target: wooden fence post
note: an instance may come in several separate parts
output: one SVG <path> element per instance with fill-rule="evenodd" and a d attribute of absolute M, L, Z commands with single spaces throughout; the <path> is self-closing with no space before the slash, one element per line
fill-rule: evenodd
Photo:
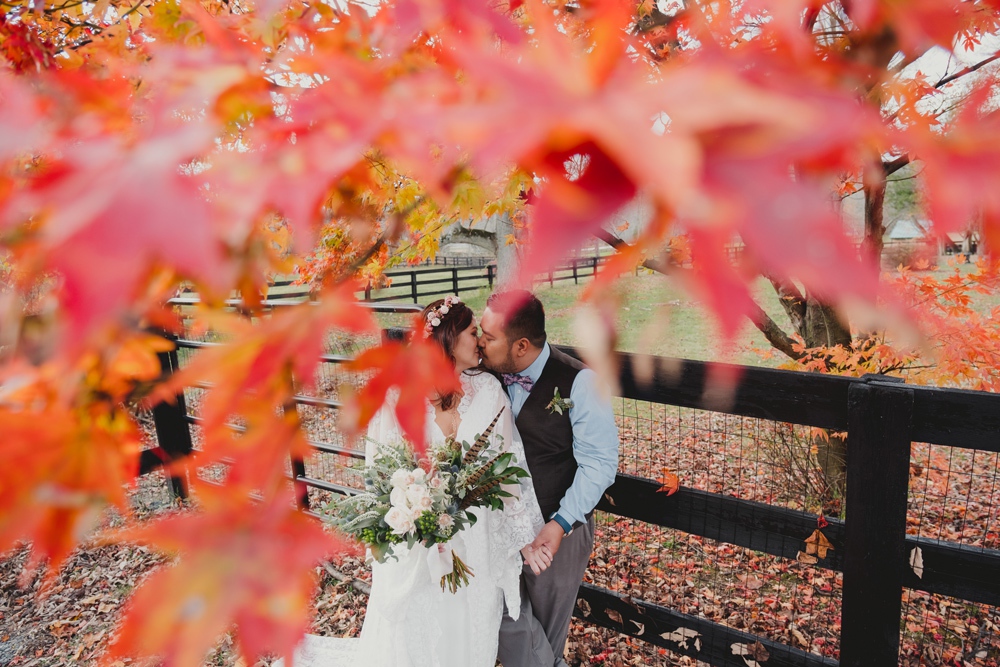
<path fill-rule="evenodd" d="M 299 480 L 307 475 L 304 460 L 301 456 L 291 455 L 290 460 L 294 493 L 297 505 L 302 510 L 310 510 L 310 503 L 308 493 L 308 485 Z M 301 424 L 296 401 L 292 399 L 282 406 L 283 418 L 301 428 Z"/>
<path fill-rule="evenodd" d="M 372 284 L 370 280 L 366 284 L 364 292 L 364 301 L 371 301 Z"/>
<path fill-rule="evenodd" d="M 418 291 L 417 278 L 417 271 L 410 271 L 411 287 L 411 298 L 414 303 L 419 303 Z"/>
<path fill-rule="evenodd" d="M 140 474 L 144 474 L 158 467 L 190 455 L 193 449 L 193 444 L 187 417 L 186 401 L 182 391 L 175 397 L 174 402 L 161 402 L 152 408 L 153 421 L 158 443 L 158 447 L 142 452 L 140 459 Z M 179 370 L 180 366 L 176 345 L 171 351 L 157 353 L 164 378 Z M 186 498 L 188 494 L 186 475 L 176 473 L 170 477 L 172 493 L 179 498 Z M 164 333 L 167 338 L 174 340 L 173 336 Z"/>
<path fill-rule="evenodd" d="M 492 264 L 489 264 L 486 266 L 487 270 L 487 277 L 489 288 L 492 292 L 494 283 L 494 268 Z"/>
<path fill-rule="evenodd" d="M 903 568 L 906 563 L 905 537 L 913 405 L 913 389 L 905 386 L 900 379 L 869 375 L 864 377 L 865 382 L 851 385 L 848 395 L 847 483 L 840 666 L 845 667 L 890 667 L 898 664 Z"/>
<path fill-rule="evenodd" d="M 578 284 L 578 260 L 574 257 L 572 260 L 572 269 L 574 284 Z"/>
<path fill-rule="evenodd" d="M 456 265 L 452 270 L 453 293 L 457 295 L 459 292 L 458 273 L 459 269 Z"/>

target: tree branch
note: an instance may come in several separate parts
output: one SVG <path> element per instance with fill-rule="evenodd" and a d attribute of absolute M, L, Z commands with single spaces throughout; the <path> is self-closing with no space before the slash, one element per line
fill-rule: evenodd
<path fill-rule="evenodd" d="M 773 287 L 779 298 L 780 302 L 796 332 L 804 338 L 805 330 L 805 322 L 807 307 L 807 301 L 805 297 L 792 282 L 780 280 L 770 275 L 765 275 Z"/>
<path fill-rule="evenodd" d="M 763 335 L 773 348 L 781 352 L 790 358 L 797 361 L 802 359 L 806 354 L 795 349 L 796 341 L 786 334 L 769 315 L 755 302 L 751 301 L 753 310 L 747 316 Z"/>
<path fill-rule="evenodd" d="M 684 15 L 685 15 L 687 10 L 683 9 L 673 15 L 666 14 L 661 11 L 654 5 L 651 12 L 645 17 L 637 21 L 633 30 L 633 34 L 645 33 L 661 27 L 667 27 L 671 25 Z"/>
<path fill-rule="evenodd" d="M 969 66 L 959 71 L 952 75 L 946 76 L 940 79 L 933 87 L 939 88 L 960 78 L 978 70 L 990 63 L 1000 59 L 1000 50 L 998 52 L 986 58 L 979 62 Z"/>
<path fill-rule="evenodd" d="M 909 154 L 904 154 L 889 162 L 882 163 L 883 171 L 886 177 L 887 177 L 909 164 L 911 159 Z"/>
<path fill-rule="evenodd" d="M 801 360 L 805 355 L 795 349 L 796 341 L 786 334 L 768 314 L 755 302 L 751 301 L 751 311 L 746 314 L 757 329 L 763 334 L 772 347 L 794 360 Z M 628 243 L 602 228 L 595 233 L 595 237 L 604 242 L 616 250 L 621 251 L 631 248 Z M 667 270 L 680 271 L 690 271 L 679 266 L 670 264 L 656 259 L 645 259 L 642 266 L 658 273 L 666 274 Z"/>

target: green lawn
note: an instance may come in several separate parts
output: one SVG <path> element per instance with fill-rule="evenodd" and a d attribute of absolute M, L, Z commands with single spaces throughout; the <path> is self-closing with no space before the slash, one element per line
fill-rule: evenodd
<path fill-rule="evenodd" d="M 779 353 L 766 359 L 753 349 L 771 349 L 760 333 L 747 320 L 729 350 L 721 348 L 721 337 L 714 318 L 671 278 L 647 272 L 637 275 L 624 275 L 614 285 L 621 304 L 618 313 L 619 350 L 690 359 L 720 361 L 759 366 L 777 366 L 785 359 Z M 547 327 L 551 341 L 562 344 L 579 345 L 583 339 L 577 329 L 576 315 L 581 307 L 579 299 L 589 278 L 576 285 L 571 280 L 557 281 L 551 286 L 546 282 L 539 283 L 535 289 L 547 310 Z M 770 284 L 761 277 L 755 285 L 754 292 L 758 302 L 780 326 L 787 326 L 787 319 Z M 484 309 L 489 290 L 485 288 L 461 294 L 464 300 L 479 314 Z M 973 301 L 984 312 L 1000 304 L 1000 292 L 986 295 L 972 295 Z M 400 326 L 406 320 L 395 316 L 383 318 L 385 326 Z M 939 278 L 949 275 L 953 268 L 943 264 L 936 272 Z M 408 299 L 409 287 L 399 290 L 401 302 Z M 959 270 L 964 273 L 971 270 L 971 265 L 960 265 Z M 421 287 L 421 291 L 431 291 L 432 286 Z M 425 297 L 424 304 L 435 297 Z M 434 288 L 449 289 L 435 284 Z"/>
<path fill-rule="evenodd" d="M 728 354 L 719 347 L 720 336 L 714 320 L 692 297 L 668 278 L 650 273 L 637 276 L 623 276 L 614 285 L 622 304 L 618 314 L 619 350 L 690 359 L 724 361 L 752 365 L 777 365 L 781 360 L 764 361 L 750 346 L 766 347 L 766 341 L 748 321 Z M 566 281 L 556 283 L 551 287 L 545 282 L 534 289 L 546 308 L 548 333 L 551 342 L 574 345 L 579 344 L 582 338 L 577 330 L 576 315 L 581 306 L 578 300 L 585 286 Z M 759 302 L 779 323 L 784 313 L 770 285 L 761 279 L 756 287 Z M 482 312 L 489 292 L 483 290 L 463 295 L 463 299 L 478 313 Z"/>

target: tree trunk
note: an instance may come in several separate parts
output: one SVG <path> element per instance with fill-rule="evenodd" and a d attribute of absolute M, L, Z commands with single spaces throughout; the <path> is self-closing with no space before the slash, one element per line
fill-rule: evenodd
<path fill-rule="evenodd" d="M 810 295 L 806 301 L 805 312 L 800 332 L 807 347 L 833 347 L 839 345 L 848 347 L 853 343 L 849 325 L 843 322 L 833 308 L 818 301 Z"/>
<path fill-rule="evenodd" d="M 865 168 L 863 174 L 863 190 L 865 198 L 865 234 L 860 253 L 862 261 L 872 261 L 876 268 L 880 267 L 881 257 L 883 249 L 883 237 L 885 233 L 884 220 L 884 203 L 886 191 L 886 168 L 880 163 Z"/>
<path fill-rule="evenodd" d="M 497 280 L 494 290 L 500 290 L 506 288 L 517 280 L 521 262 L 520 252 L 517 244 L 507 244 L 508 237 L 519 237 L 518 229 L 508 213 L 497 215 L 496 236 L 495 234 L 497 265 Z"/>
<path fill-rule="evenodd" d="M 823 514 L 837 516 L 841 514 L 846 488 L 846 441 L 829 432 L 826 436 L 815 436 L 812 443 L 816 453 L 816 459 L 822 472 L 825 487 L 821 500 Z M 840 319 L 833 308 L 809 297 L 806 303 L 802 334 L 808 347 L 831 347 L 839 345 L 850 346 L 852 342 L 850 327 Z"/>

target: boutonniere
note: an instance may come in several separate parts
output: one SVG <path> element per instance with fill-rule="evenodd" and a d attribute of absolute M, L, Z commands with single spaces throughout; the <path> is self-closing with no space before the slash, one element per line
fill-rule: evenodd
<path fill-rule="evenodd" d="M 545 408 L 551 413 L 556 413 L 562 415 L 566 411 L 573 407 L 573 401 L 569 399 L 564 399 L 560 394 L 558 387 L 556 387 L 554 391 L 554 395 L 552 399 Z"/>

